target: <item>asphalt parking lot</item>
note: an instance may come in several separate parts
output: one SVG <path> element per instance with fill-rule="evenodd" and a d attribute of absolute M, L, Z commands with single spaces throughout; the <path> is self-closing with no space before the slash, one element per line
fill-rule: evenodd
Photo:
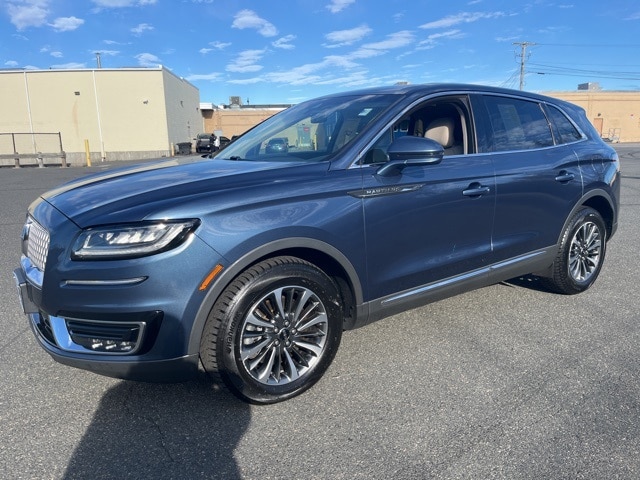
<path fill-rule="evenodd" d="M 535 278 L 517 279 L 426 306 L 345 334 L 335 361 L 323 379 L 304 395 L 274 406 L 250 406 L 215 388 L 204 376 L 188 383 L 161 385 L 120 381 L 59 365 L 38 347 L 19 308 L 11 273 L 19 258 L 19 236 L 26 207 L 37 195 L 63 181 L 112 166 L 0 169 L 0 473 L 6 479 L 188 479 L 428 479 L 432 478 L 621 479 L 640 478 L 640 296 L 638 285 L 640 238 L 640 144 L 618 144 L 623 171 L 622 202 L 619 231 L 610 243 L 603 271 L 593 288 L 582 295 L 567 297 L 538 290 Z"/>

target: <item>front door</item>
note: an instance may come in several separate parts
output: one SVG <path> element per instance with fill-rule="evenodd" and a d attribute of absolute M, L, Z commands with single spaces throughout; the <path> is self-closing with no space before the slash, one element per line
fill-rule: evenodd
<path fill-rule="evenodd" d="M 375 174 L 376 167 L 363 167 L 364 173 L 363 201 L 368 265 L 368 300 L 377 299 L 393 293 L 412 289 L 486 266 L 490 254 L 495 198 L 495 191 L 493 167 L 489 156 L 457 155 L 445 157 L 438 165 L 408 167 L 393 177 L 381 177 Z"/>

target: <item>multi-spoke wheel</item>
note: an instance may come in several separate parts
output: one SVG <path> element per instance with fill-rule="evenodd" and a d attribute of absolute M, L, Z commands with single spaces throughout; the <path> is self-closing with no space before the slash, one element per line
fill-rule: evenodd
<path fill-rule="evenodd" d="M 206 370 L 215 376 L 219 375 L 227 386 L 239 397 L 257 403 L 272 403 L 297 395 L 317 382 L 332 361 L 340 342 L 342 327 L 337 289 L 329 277 L 308 262 L 292 257 L 277 257 L 258 264 L 241 274 L 223 293 L 209 315 L 202 340 L 201 357 Z"/>
<path fill-rule="evenodd" d="M 554 264 L 551 277 L 542 279 L 546 286 L 552 290 L 566 294 L 580 293 L 590 287 L 595 281 L 601 269 L 604 259 L 606 248 L 606 230 L 604 222 L 599 213 L 591 208 L 585 207 L 574 216 L 564 231 L 559 249 Z"/>
<path fill-rule="evenodd" d="M 243 323 L 240 340 L 241 344 L 240 353 L 243 364 L 249 374 L 260 383 L 282 385 L 294 381 L 311 369 L 320 359 L 327 340 L 328 320 L 325 306 L 314 292 L 306 288 L 294 286 L 277 287 L 251 307 Z"/>
<path fill-rule="evenodd" d="M 594 222 L 589 221 L 582 224 L 575 233 L 570 244 L 569 259 L 569 272 L 572 278 L 578 282 L 586 282 L 591 276 L 595 274 L 599 266 L 603 243 L 602 233 L 598 227 Z"/>

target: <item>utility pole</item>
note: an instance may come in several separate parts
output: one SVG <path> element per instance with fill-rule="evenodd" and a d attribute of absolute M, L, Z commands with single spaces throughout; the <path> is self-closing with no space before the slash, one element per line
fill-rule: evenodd
<path fill-rule="evenodd" d="M 530 42 L 524 41 L 526 42 L 514 42 L 513 45 L 518 45 L 521 47 L 520 62 L 520 82 L 519 89 L 522 91 L 524 88 L 525 64 L 527 56 L 526 51 L 527 47 L 536 45 L 536 43 Z"/>
<path fill-rule="evenodd" d="M 96 58 L 97 68 L 100 69 L 101 69 L 101 53 L 99 52 L 95 52 Z"/>

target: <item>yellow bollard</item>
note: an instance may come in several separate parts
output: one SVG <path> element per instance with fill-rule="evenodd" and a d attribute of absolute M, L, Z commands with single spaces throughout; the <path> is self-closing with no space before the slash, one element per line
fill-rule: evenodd
<path fill-rule="evenodd" d="M 91 157 L 90 152 L 89 143 L 88 139 L 85 139 L 84 142 L 85 146 L 86 164 L 87 167 L 91 167 Z"/>

